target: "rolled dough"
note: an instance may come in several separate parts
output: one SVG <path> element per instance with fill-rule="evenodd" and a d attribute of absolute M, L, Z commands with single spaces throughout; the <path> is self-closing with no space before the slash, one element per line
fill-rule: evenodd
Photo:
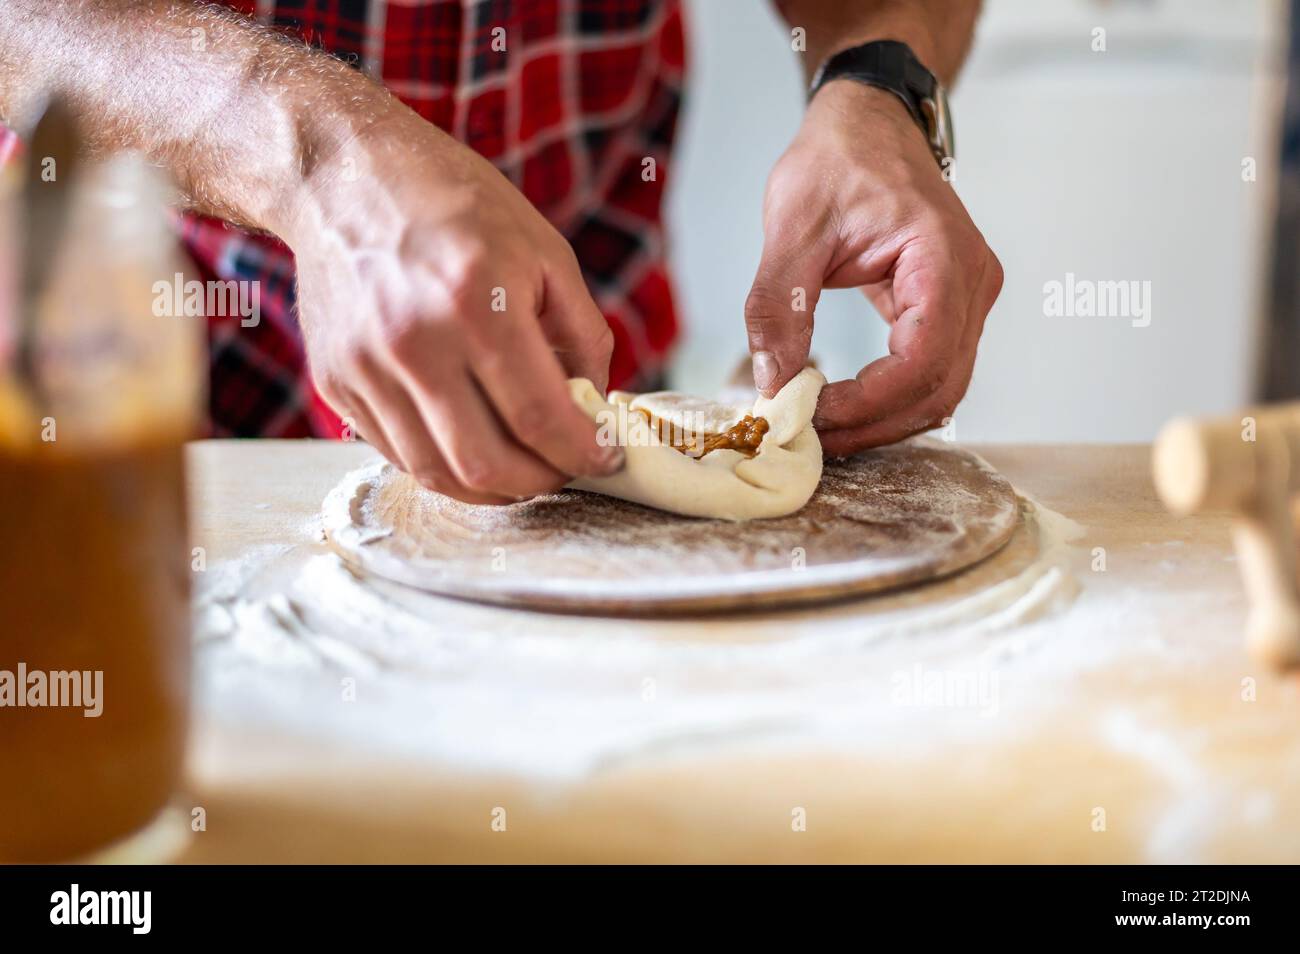
<path fill-rule="evenodd" d="M 626 467 L 615 475 L 599 478 L 581 478 L 568 484 L 570 488 L 604 494 L 684 515 L 738 521 L 785 516 L 801 509 L 816 489 L 822 473 L 822 448 L 811 422 L 825 377 L 815 368 L 805 368 L 771 399 L 758 397 L 751 406 L 721 404 L 671 391 L 636 395 L 615 391 L 606 400 L 586 378 L 569 381 L 573 399 L 600 427 L 600 440 L 620 443 L 626 451 Z M 721 433 L 748 414 L 767 420 L 769 427 L 752 459 L 732 449 L 718 449 L 699 457 L 688 456 L 662 440 L 641 411 L 688 432 Z"/>

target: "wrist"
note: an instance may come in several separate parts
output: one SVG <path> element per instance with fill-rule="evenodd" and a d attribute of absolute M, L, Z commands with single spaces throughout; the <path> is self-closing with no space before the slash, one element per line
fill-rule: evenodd
<path fill-rule="evenodd" d="M 925 140 L 933 157 L 945 168 L 955 149 L 947 97 L 943 84 L 917 57 L 915 53 L 906 43 L 896 40 L 877 40 L 851 47 L 834 55 L 820 67 L 812 82 L 809 97 L 813 101 L 824 88 L 845 79 L 853 85 L 879 89 L 890 94 L 897 103 L 902 105 Z"/>
<path fill-rule="evenodd" d="M 872 142 L 879 145 L 890 142 L 922 145 L 929 150 L 925 134 L 917 124 L 906 105 L 891 91 L 845 78 L 839 78 L 826 83 L 810 101 L 804 119 L 805 126 L 812 129 L 830 125 L 850 131 L 857 130 L 858 139 L 864 126 L 869 128 Z"/>
<path fill-rule="evenodd" d="M 274 191 L 275 199 L 265 225 L 292 248 L 322 227 L 343 217 L 347 210 L 370 204 L 360 200 L 366 191 L 381 186 L 385 178 L 379 173 L 380 155 L 393 150 L 384 144 L 388 137 L 402 134 L 393 131 L 412 123 L 428 125 L 385 90 L 341 63 L 337 64 L 344 73 L 310 89 L 288 87 L 277 95 L 283 104 L 284 124 L 292 132 L 289 150 L 292 156 L 289 173 Z"/>
<path fill-rule="evenodd" d="M 826 82 L 809 101 L 806 115 L 825 114 L 822 118 L 856 118 L 867 116 L 892 124 L 906 125 L 921 133 L 907 107 L 897 95 L 889 90 L 858 81 L 848 77 L 840 77 Z"/>

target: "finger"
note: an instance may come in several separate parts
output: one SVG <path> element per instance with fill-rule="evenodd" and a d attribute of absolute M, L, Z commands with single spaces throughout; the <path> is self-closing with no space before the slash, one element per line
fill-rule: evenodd
<path fill-rule="evenodd" d="M 846 456 L 872 447 L 888 445 L 911 436 L 946 424 L 966 392 L 973 370 L 978 333 L 962 347 L 968 349 L 967 356 L 946 386 L 908 408 L 890 415 L 882 420 L 858 426 L 818 431 L 826 456 Z"/>
<path fill-rule="evenodd" d="M 458 480 L 440 453 L 432 436 L 428 433 L 418 409 L 397 383 L 388 377 L 372 373 L 366 377 L 365 386 L 375 400 L 374 406 L 357 396 L 357 401 L 366 410 L 357 412 L 358 422 L 363 414 L 373 422 L 372 426 L 384 434 L 384 439 L 391 451 L 381 449 L 381 453 L 428 489 L 444 494 L 466 503 L 496 505 L 514 503 L 516 498 L 472 490 Z"/>
<path fill-rule="evenodd" d="M 316 389 L 327 405 L 339 418 L 345 428 L 349 427 L 387 459 L 402 468 L 401 458 L 388 438 L 378 418 L 360 392 L 350 384 L 345 384 L 337 374 L 317 377 L 314 373 L 312 379 Z M 346 433 L 338 435 L 346 440 Z M 353 384 L 361 383 L 359 378 Z"/>
<path fill-rule="evenodd" d="M 843 428 L 819 433 L 824 455 L 828 457 L 846 457 L 870 448 L 892 444 L 911 436 L 941 426 L 943 422 L 943 415 L 939 414 L 939 403 L 932 397 L 922 405 L 918 405 L 905 412 L 894 415 L 885 421 L 858 427 Z M 936 404 L 933 409 L 929 407 L 930 403 Z"/>
<path fill-rule="evenodd" d="M 922 432 L 946 425 L 968 387 L 974 361 L 973 353 L 945 387 L 908 408 L 877 422 L 864 425 L 818 432 L 825 456 L 846 456 L 873 447 L 888 445 Z"/>
<path fill-rule="evenodd" d="M 932 243 L 913 243 L 900 253 L 893 278 L 893 300 L 898 313 L 889 337 L 890 354 L 865 366 L 853 380 L 837 382 L 823 389 L 814 423 L 824 429 L 857 426 L 887 419 L 915 405 L 944 386 L 956 367 L 972 301 L 964 267 L 950 248 Z"/>
<path fill-rule="evenodd" d="M 621 468 L 624 456 L 621 447 L 599 445 L 596 426 L 574 403 L 562 367 L 542 335 L 528 303 L 512 302 L 506 312 L 492 313 L 474 324 L 470 341 L 471 372 L 507 429 L 519 443 L 533 452 L 557 472 L 569 475 L 606 475 Z"/>
<path fill-rule="evenodd" d="M 377 417 L 360 394 L 348 388 L 344 393 L 344 400 L 348 409 L 339 415 L 345 425 L 351 422 L 356 433 L 387 459 L 399 467 L 405 469 L 401 456 L 385 432 Z"/>
<path fill-rule="evenodd" d="M 991 262 L 981 277 L 981 293 L 977 298 L 978 306 L 968 320 L 960 347 L 960 364 L 946 385 L 934 394 L 904 410 L 877 422 L 860 426 L 819 431 L 824 451 L 828 456 L 845 456 L 870 447 L 886 445 L 946 423 L 965 394 L 973 373 L 979 342 L 988 312 L 1001 287 L 1001 268 L 990 254 Z"/>
<path fill-rule="evenodd" d="M 479 494 L 499 495 L 521 499 L 556 490 L 568 482 L 568 477 L 536 456 L 512 438 L 502 427 L 478 387 L 466 371 L 445 371 L 439 375 L 436 388 L 428 386 L 423 380 L 407 379 L 406 385 L 428 433 L 432 433 L 438 449 L 457 480 L 465 487 Z"/>
<path fill-rule="evenodd" d="M 757 390 L 766 397 L 771 397 L 807 364 L 813 329 L 815 308 L 831 253 L 830 239 L 805 242 L 778 228 L 767 233 L 759 266 L 744 306 L 744 313 Z"/>
<path fill-rule="evenodd" d="M 606 393 L 614 342 L 614 337 L 604 316 L 594 302 L 575 260 L 555 268 L 547 277 L 543 305 L 539 319 L 545 339 L 549 342 L 567 376 L 589 378 L 601 394 Z"/>

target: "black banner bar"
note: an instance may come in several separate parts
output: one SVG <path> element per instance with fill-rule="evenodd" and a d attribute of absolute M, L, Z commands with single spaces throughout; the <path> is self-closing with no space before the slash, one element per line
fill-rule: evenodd
<path fill-rule="evenodd" d="M 913 934 L 928 947 L 938 938 L 989 940 L 1108 936 L 1184 942 L 1195 937 L 1212 938 L 1217 945 L 1295 930 L 1296 891 L 1293 869 L 1261 867 L 857 868 L 494 868 L 82 867 L 0 867 L 0 919 L 6 942 L 76 934 L 79 940 L 108 938 L 219 941 L 277 939 L 338 941 L 381 937 L 394 930 L 479 926 L 491 936 L 507 924 L 539 925 L 538 943 L 557 931 L 582 933 L 613 915 L 625 923 L 626 939 L 683 937 L 669 929 L 675 923 L 699 923 L 701 936 L 721 930 L 733 941 L 773 924 L 795 930 L 847 925 L 863 941 Z"/>

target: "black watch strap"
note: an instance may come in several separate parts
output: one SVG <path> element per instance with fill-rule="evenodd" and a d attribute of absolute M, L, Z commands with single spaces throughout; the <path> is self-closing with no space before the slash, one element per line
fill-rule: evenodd
<path fill-rule="evenodd" d="M 809 91 L 810 100 L 825 83 L 838 79 L 849 79 L 894 93 L 904 104 L 925 135 L 937 160 L 941 165 L 955 154 L 951 120 L 948 112 L 946 92 L 933 73 L 924 66 L 906 44 L 896 40 L 879 40 L 842 50 L 825 61 L 814 76 Z"/>

